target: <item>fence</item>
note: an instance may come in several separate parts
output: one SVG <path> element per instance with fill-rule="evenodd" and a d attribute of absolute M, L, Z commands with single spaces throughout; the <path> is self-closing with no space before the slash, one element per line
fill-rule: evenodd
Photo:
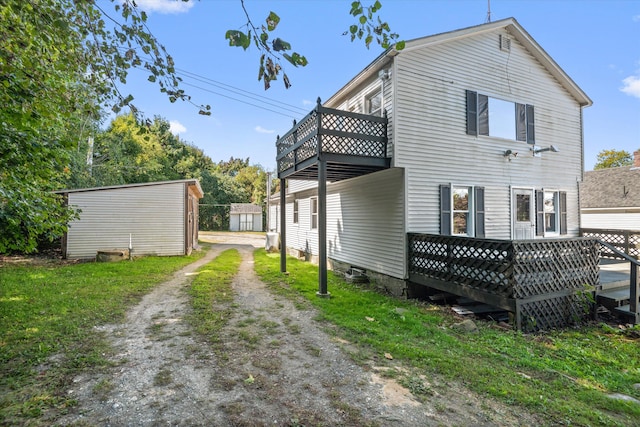
<path fill-rule="evenodd" d="M 582 321 L 593 313 L 592 294 L 599 284 L 599 245 L 596 239 L 581 238 L 569 239 L 510 241 L 409 233 L 408 237 L 409 277 L 410 281 L 502 308 L 514 314 L 517 328 L 526 332 L 532 332 L 571 325 Z"/>
<path fill-rule="evenodd" d="M 622 252 L 636 259 L 640 259 L 640 231 L 626 230 L 582 228 L 580 234 L 584 237 L 594 238 L 610 244 Z M 603 248 L 601 256 L 605 258 L 621 258 L 612 251 Z"/>

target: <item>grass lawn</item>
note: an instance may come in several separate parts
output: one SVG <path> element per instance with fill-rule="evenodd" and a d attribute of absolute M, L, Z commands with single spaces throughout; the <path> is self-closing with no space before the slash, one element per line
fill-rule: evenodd
<path fill-rule="evenodd" d="M 288 276 L 279 272 L 279 255 L 259 250 L 255 254 L 255 268 L 260 277 L 274 290 L 299 299 L 301 295 L 318 309 L 320 319 L 337 327 L 329 329 L 342 338 L 358 345 L 361 350 L 353 358 L 365 360 L 373 358 L 378 365 L 401 363 L 412 368 L 409 374 L 398 374 L 398 380 L 424 399 L 428 399 L 430 391 L 421 389 L 416 379 L 421 375 L 437 375 L 447 380 L 456 380 L 478 393 L 524 408 L 545 418 L 550 425 L 573 425 L 636 426 L 640 424 L 640 404 L 612 399 L 606 395 L 618 393 L 640 399 L 640 342 L 637 338 L 638 326 L 635 337 L 604 325 L 531 335 L 499 329 L 492 324 L 479 321 L 479 333 L 467 333 L 454 330 L 449 326 L 460 321 L 444 308 L 415 301 L 406 301 L 382 295 L 364 286 L 350 285 L 330 273 L 328 286 L 331 299 L 317 298 L 317 266 L 290 257 L 287 262 Z"/>
<path fill-rule="evenodd" d="M 85 368 L 105 366 L 109 349 L 103 336 L 93 328 L 98 325 L 121 321 L 127 309 L 157 284 L 170 278 L 172 273 L 203 256 L 203 250 L 186 257 L 148 257 L 115 263 L 88 263 L 60 266 L 0 266 L 0 425 L 26 424 L 30 418 L 35 423 L 51 409 L 62 410 L 76 403 L 70 397 L 62 394 L 66 384 L 76 373 Z"/>

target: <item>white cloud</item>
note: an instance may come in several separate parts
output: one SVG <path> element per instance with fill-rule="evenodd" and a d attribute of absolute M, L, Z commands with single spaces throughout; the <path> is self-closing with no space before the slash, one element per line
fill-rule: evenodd
<path fill-rule="evenodd" d="M 179 122 L 175 120 L 170 120 L 172 121 L 169 121 L 170 126 L 170 130 L 173 134 L 178 135 L 187 132 L 187 131 L 186 127 Z"/>
<path fill-rule="evenodd" d="M 276 131 L 272 130 L 266 129 L 260 126 L 257 126 L 253 129 L 255 129 L 255 131 L 259 133 L 270 134 L 274 133 Z"/>
<path fill-rule="evenodd" d="M 632 20 L 635 22 L 640 22 L 640 15 L 636 15 L 632 17 Z"/>
<path fill-rule="evenodd" d="M 635 76 L 630 76 L 622 80 L 624 86 L 620 90 L 628 95 L 635 97 L 640 98 L 640 75 Z"/>
<path fill-rule="evenodd" d="M 304 106 L 310 106 L 315 105 L 315 102 L 308 100 L 303 100 L 302 102 Z"/>
<path fill-rule="evenodd" d="M 135 0 L 139 8 L 149 13 L 156 12 L 162 14 L 173 14 L 186 13 L 193 7 L 195 3 L 193 0 L 186 2 L 179 0 Z"/>

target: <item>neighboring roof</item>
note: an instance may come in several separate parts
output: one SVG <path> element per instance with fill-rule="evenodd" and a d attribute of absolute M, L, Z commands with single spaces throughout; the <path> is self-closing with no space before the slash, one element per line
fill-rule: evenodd
<path fill-rule="evenodd" d="M 584 172 L 584 181 L 580 184 L 580 192 L 581 208 L 607 208 L 630 207 L 640 207 L 640 168 L 634 168 L 626 166 Z"/>
<path fill-rule="evenodd" d="M 392 48 L 387 49 L 354 78 L 328 100 L 325 104 L 330 104 L 367 78 L 381 69 L 396 55 L 401 55 L 405 52 L 483 33 L 493 31 L 498 28 L 505 28 L 541 63 L 576 100 L 583 107 L 592 105 L 592 101 L 585 93 L 526 31 L 514 17 L 452 31 L 410 40 L 406 42 L 405 48 L 399 52 Z"/>
<path fill-rule="evenodd" d="M 185 179 L 181 180 L 163 181 L 154 182 L 140 183 L 119 185 L 78 189 L 71 189 L 54 191 L 54 193 L 59 194 L 77 193 L 82 192 L 99 191 L 115 189 L 131 188 L 136 187 L 153 186 L 170 184 L 181 183 L 187 184 L 191 187 L 195 187 L 198 198 L 203 198 L 203 191 L 197 179 Z"/>
<path fill-rule="evenodd" d="M 262 207 L 258 205 L 245 203 L 232 203 L 230 207 L 230 214 L 255 214 L 253 213 L 262 214 Z"/>

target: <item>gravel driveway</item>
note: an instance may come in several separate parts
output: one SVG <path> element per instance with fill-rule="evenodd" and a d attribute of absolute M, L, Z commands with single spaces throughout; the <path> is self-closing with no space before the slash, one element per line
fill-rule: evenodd
<path fill-rule="evenodd" d="M 295 304 L 287 299 L 270 293 L 253 271 L 253 250 L 264 245 L 264 236 L 244 233 L 201 233 L 201 239 L 215 244 L 204 258 L 177 272 L 171 280 L 158 286 L 130 311 L 124 323 L 99 328 L 108 336 L 115 351 L 112 368 L 78 375 L 68 393 L 77 399 L 78 405 L 73 412 L 58 420 L 59 425 L 94 426 L 427 426 L 450 425 L 479 426 L 540 424 L 534 418 L 499 403 L 478 397 L 457 383 L 446 383 L 436 378 L 419 377 L 434 392 L 427 402 L 419 402 L 405 389 L 382 374 L 383 369 L 365 361 L 357 364 L 348 356 L 353 349 L 350 343 L 334 339 L 323 330 L 324 326 L 314 321 L 314 311 L 306 305 Z M 234 314 L 220 336 L 222 350 L 215 351 L 198 337 L 183 317 L 189 310 L 189 298 L 186 292 L 191 274 L 228 248 L 236 248 L 242 256 L 241 266 L 233 284 L 235 293 Z"/>

